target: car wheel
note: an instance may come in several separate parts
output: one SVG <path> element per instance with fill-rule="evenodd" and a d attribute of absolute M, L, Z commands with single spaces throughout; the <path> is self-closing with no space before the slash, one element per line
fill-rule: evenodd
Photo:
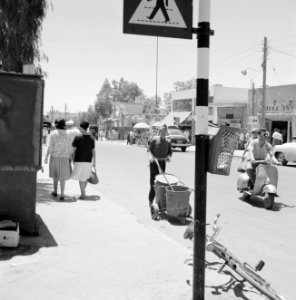
<path fill-rule="evenodd" d="M 186 151 L 186 147 L 181 147 L 182 152 L 185 152 Z"/>
<path fill-rule="evenodd" d="M 286 166 L 288 162 L 287 160 L 283 159 L 282 164 L 284 166 Z"/>
<path fill-rule="evenodd" d="M 287 165 L 288 162 L 285 158 L 285 157 L 284 153 L 280 152 L 277 152 L 275 155 L 275 156 L 280 163 L 284 166 Z"/>

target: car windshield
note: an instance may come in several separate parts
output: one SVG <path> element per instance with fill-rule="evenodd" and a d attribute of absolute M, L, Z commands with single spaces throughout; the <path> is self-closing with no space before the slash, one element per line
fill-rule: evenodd
<path fill-rule="evenodd" d="M 168 129 L 169 134 L 172 135 L 184 135 L 182 131 L 178 129 Z"/>

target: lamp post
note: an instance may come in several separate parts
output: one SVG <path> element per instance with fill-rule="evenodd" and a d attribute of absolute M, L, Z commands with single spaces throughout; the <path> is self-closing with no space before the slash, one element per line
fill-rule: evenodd
<path fill-rule="evenodd" d="M 267 39 L 268 38 L 264 37 L 263 56 L 263 61 L 262 66 L 263 72 L 263 76 L 262 95 L 262 100 L 261 123 L 261 127 L 264 127 L 265 129 L 265 112 L 266 94 L 266 75 L 267 57 Z"/>
<path fill-rule="evenodd" d="M 252 110 L 248 109 L 248 115 L 254 116 L 255 114 L 255 84 L 252 78 L 250 78 L 251 84 L 251 109 Z M 247 68 L 241 71 L 242 76 L 243 75 L 246 76 L 248 72 L 246 71 L 249 70 L 253 71 L 259 73 L 261 72 L 259 71 L 251 68 Z"/>
<path fill-rule="evenodd" d="M 157 100 L 158 96 L 158 37 L 157 35 L 156 51 L 156 92 L 155 101 L 156 109 L 158 108 L 158 104 Z"/>

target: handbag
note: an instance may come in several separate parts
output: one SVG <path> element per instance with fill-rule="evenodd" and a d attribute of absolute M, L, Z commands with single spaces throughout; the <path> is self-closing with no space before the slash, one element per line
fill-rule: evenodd
<path fill-rule="evenodd" d="M 93 172 L 93 170 L 91 171 L 91 175 L 89 179 L 87 181 L 91 184 L 98 184 L 99 182 L 98 176 L 97 175 L 95 167 Z"/>

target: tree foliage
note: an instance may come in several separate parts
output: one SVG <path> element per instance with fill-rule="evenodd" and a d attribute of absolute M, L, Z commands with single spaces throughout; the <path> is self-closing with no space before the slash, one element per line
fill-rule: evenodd
<path fill-rule="evenodd" d="M 106 78 L 102 86 L 100 92 L 97 94 L 96 99 L 94 106 L 94 110 L 97 114 L 99 116 L 104 119 L 108 118 L 111 116 L 112 112 L 112 101 L 111 103 L 112 97 L 112 89 L 108 80 Z"/>
<path fill-rule="evenodd" d="M 160 102 L 161 104 L 161 99 L 158 95 L 157 100 L 157 105 L 156 107 L 156 102 L 155 98 L 156 97 L 148 98 L 144 101 L 144 105 L 143 112 L 145 114 L 156 114 L 160 112 L 159 107 Z"/>
<path fill-rule="evenodd" d="M 0 61 L 2 65 L 2 69 L 6 71 L 22 72 L 23 64 L 30 64 L 34 63 L 34 60 L 40 61 L 42 58 L 39 48 L 42 25 L 43 20 L 46 14 L 49 4 L 48 0 L 0 0 Z"/>
<path fill-rule="evenodd" d="M 179 91 L 191 89 L 195 89 L 196 87 L 196 79 L 193 78 L 185 81 L 177 81 L 173 83 L 173 86 L 175 91 Z"/>
<path fill-rule="evenodd" d="M 97 94 L 96 99 L 94 106 L 95 111 L 101 118 L 105 119 L 110 117 L 113 113 L 113 107 L 114 109 L 113 103 L 116 102 L 134 103 L 136 98 L 137 97 L 142 95 L 142 91 L 136 83 L 126 81 L 123 77 L 118 81 L 112 80 L 112 87 L 106 78 L 101 88 L 99 93 Z"/>
<path fill-rule="evenodd" d="M 76 117 L 75 121 L 78 125 L 81 121 L 86 121 L 90 123 L 91 124 L 95 124 L 95 126 L 98 122 L 98 114 L 94 111 L 94 107 L 91 105 L 89 105 L 88 110 L 85 112 L 79 112 L 77 117 Z"/>
<path fill-rule="evenodd" d="M 119 82 L 115 80 L 112 81 L 113 88 L 113 93 L 114 101 L 119 102 L 123 102 L 134 103 L 136 98 L 141 95 L 143 94 L 141 89 L 140 89 L 136 83 L 127 81 L 123 78 L 120 78 Z"/>

